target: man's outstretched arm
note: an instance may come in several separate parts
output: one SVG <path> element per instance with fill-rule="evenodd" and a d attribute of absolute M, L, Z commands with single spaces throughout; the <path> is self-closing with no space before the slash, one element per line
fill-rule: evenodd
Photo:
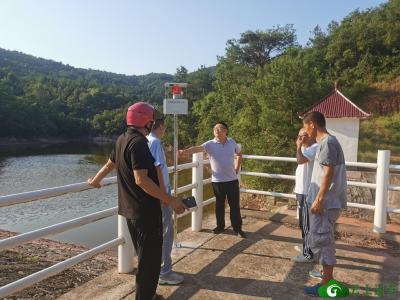
<path fill-rule="evenodd" d="M 109 159 L 105 165 L 101 168 L 93 178 L 89 178 L 87 181 L 90 185 L 94 187 L 99 188 L 101 187 L 100 183 L 102 179 L 108 175 L 115 167 L 115 164 Z"/>
<path fill-rule="evenodd" d="M 204 152 L 205 150 L 203 146 L 194 146 L 187 149 L 179 150 L 178 151 L 179 156 L 188 156 L 194 154 L 192 153 Z"/>

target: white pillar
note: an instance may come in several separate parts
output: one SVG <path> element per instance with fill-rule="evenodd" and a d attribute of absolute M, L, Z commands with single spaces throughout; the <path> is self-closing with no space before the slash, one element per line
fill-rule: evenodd
<path fill-rule="evenodd" d="M 376 183 L 375 205 L 374 218 L 374 222 L 373 231 L 379 233 L 384 233 L 387 220 L 387 208 L 388 194 L 389 174 L 390 154 L 390 150 L 378 150 L 377 162 Z"/>
<path fill-rule="evenodd" d="M 136 254 L 134 248 L 130 233 L 127 224 L 126 218 L 118 214 L 118 236 L 125 238 L 125 243 L 118 246 L 118 273 L 131 273 L 134 269 L 134 263 L 133 259 Z"/>
<path fill-rule="evenodd" d="M 192 219 L 191 217 L 192 225 L 192 231 L 199 231 L 202 229 L 203 203 L 203 164 L 204 166 L 203 159 L 203 152 L 193 153 L 193 162 L 198 163 L 197 167 L 192 167 L 192 183 L 197 183 L 197 187 L 192 189 L 192 196 L 194 196 L 196 200 L 197 205 L 197 209 L 192 212 Z"/>

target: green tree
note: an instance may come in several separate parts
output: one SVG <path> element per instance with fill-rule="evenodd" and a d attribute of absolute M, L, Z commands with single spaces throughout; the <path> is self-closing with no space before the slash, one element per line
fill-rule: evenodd
<path fill-rule="evenodd" d="M 287 25 L 282 27 L 278 25 L 277 27 L 264 31 L 247 31 L 241 34 L 241 36 L 238 40 L 232 39 L 227 42 L 227 57 L 231 57 L 236 63 L 245 64 L 249 66 L 263 66 L 271 61 L 273 57 L 281 55 L 287 48 L 295 45 L 296 41 L 295 31 L 292 25 Z"/>

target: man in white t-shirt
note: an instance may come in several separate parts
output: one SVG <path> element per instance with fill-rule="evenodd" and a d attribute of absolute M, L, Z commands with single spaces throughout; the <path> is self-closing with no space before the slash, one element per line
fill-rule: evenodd
<path fill-rule="evenodd" d="M 225 229 L 225 199 L 227 199 L 230 207 L 230 218 L 232 227 L 235 233 L 243 238 L 247 237 L 242 228 L 242 219 L 240 211 L 240 192 L 238 179 L 237 175 L 240 171 L 242 156 L 240 146 L 232 138 L 228 138 L 228 125 L 221 121 L 215 124 L 213 129 L 214 139 L 208 141 L 199 146 L 194 146 L 184 150 L 179 150 L 179 155 L 190 155 L 197 152 L 206 152 L 209 156 L 212 174 L 212 185 L 214 193 L 216 197 L 216 206 L 215 210 L 217 227 L 212 230 L 216 234 L 222 233 Z"/>
<path fill-rule="evenodd" d="M 295 186 L 294 190 L 299 209 L 299 224 L 302 234 L 303 243 L 302 247 L 296 245 L 295 249 L 302 253 L 299 255 L 292 258 L 296 262 L 314 262 L 314 257 L 306 237 L 309 230 L 309 220 L 308 209 L 306 209 L 306 198 L 308 190 L 309 189 L 316 151 L 318 145 L 315 140 L 309 137 L 302 127 L 299 132 L 296 142 L 296 158 L 298 165 L 296 172 Z"/>

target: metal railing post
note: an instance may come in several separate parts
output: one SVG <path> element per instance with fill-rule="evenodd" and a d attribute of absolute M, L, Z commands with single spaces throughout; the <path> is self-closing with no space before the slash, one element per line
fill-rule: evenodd
<path fill-rule="evenodd" d="M 379 233 L 384 233 L 386 225 L 387 219 L 387 206 L 388 196 L 389 174 L 390 154 L 390 150 L 378 150 L 377 160 L 376 183 L 375 206 L 373 231 Z"/>
<path fill-rule="evenodd" d="M 118 214 L 118 237 L 123 237 L 126 242 L 118 246 L 118 273 L 131 273 L 134 269 L 134 263 L 133 259 L 136 253 L 135 252 L 133 244 L 127 224 L 126 218 Z"/>
<path fill-rule="evenodd" d="M 203 152 L 193 153 L 193 162 L 198 163 L 197 167 L 192 167 L 192 183 L 197 185 L 197 187 L 192 189 L 192 196 L 194 196 L 196 200 L 197 206 L 198 206 L 196 210 L 192 212 L 192 219 L 191 217 L 192 225 L 192 231 L 200 231 L 202 228 L 203 204 Z"/>

